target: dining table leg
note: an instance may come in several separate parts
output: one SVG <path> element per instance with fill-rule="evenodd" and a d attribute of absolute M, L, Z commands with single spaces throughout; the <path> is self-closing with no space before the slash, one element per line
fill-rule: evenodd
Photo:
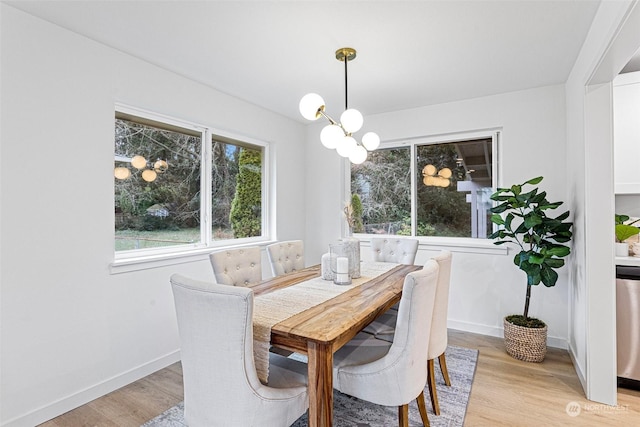
<path fill-rule="evenodd" d="M 333 419 L 333 353 L 332 345 L 313 342 L 309 342 L 307 346 L 308 364 L 308 378 L 309 408 L 308 423 L 309 427 L 331 427 Z"/>

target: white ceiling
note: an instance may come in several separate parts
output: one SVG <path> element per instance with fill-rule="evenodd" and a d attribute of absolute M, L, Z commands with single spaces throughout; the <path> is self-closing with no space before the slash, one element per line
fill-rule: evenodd
<path fill-rule="evenodd" d="M 337 117 L 344 110 L 344 67 L 334 56 L 335 49 L 347 46 L 357 48 L 357 58 L 349 64 L 349 105 L 361 110 L 365 115 L 405 109 L 561 83 L 565 82 L 581 47 L 599 4 L 599 0 L 507 1 L 262 1 L 54 1 L 7 1 L 10 5 L 107 45 L 245 100 L 303 122 L 297 107 L 300 98 L 307 92 L 317 92 L 325 98 L 328 114 Z"/>

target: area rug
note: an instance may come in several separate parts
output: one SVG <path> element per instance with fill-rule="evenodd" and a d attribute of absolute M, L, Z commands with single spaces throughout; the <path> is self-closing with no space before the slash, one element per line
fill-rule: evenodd
<path fill-rule="evenodd" d="M 437 361 L 436 364 L 437 393 L 440 407 L 440 415 L 436 416 L 433 412 L 430 402 L 428 388 L 425 388 L 425 397 L 427 405 L 429 420 L 432 427 L 459 427 L 463 426 L 468 402 L 477 364 L 478 350 L 449 346 L 446 351 L 446 359 L 452 387 L 445 386 Z M 372 404 L 341 393 L 334 390 L 334 426 L 339 427 L 380 427 L 398 425 L 398 409 L 394 407 L 386 407 Z M 145 423 L 142 427 L 186 427 L 183 417 L 183 404 L 182 402 L 157 417 Z M 409 406 L 409 426 L 423 426 L 415 400 Z M 306 413 L 294 423 L 291 427 L 304 427 L 309 426 Z"/>

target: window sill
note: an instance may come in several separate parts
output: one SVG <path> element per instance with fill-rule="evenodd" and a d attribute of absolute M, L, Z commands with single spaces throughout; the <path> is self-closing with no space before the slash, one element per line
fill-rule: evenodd
<path fill-rule="evenodd" d="M 129 256 L 118 259 L 117 257 L 109 266 L 110 274 L 118 274 L 148 269 L 164 267 L 174 265 L 194 262 L 207 261 L 210 253 L 229 248 L 237 248 L 251 246 L 259 246 L 262 248 L 271 243 L 275 243 L 275 241 L 262 241 L 249 244 L 219 247 L 209 247 L 184 250 L 159 254 L 148 254 L 137 256 Z"/>
<path fill-rule="evenodd" d="M 430 237 L 416 237 L 419 241 L 419 250 L 447 250 L 455 252 L 500 255 L 508 255 L 508 245 L 494 245 L 493 240 L 485 239 L 467 238 L 445 237 Z M 366 247 L 370 247 L 370 237 L 409 238 L 409 236 L 377 235 L 361 234 L 357 234 L 353 236 L 360 239 L 362 246 Z"/>

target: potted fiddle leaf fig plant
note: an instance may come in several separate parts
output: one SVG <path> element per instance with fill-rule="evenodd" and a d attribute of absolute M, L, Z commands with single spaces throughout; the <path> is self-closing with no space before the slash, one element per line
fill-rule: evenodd
<path fill-rule="evenodd" d="M 504 318 L 504 335 L 507 352 L 516 359 L 533 362 L 541 362 L 546 354 L 547 325 L 541 320 L 529 317 L 529 309 L 532 287 L 541 283 L 547 287 L 554 287 L 558 279 L 557 270 L 566 264 L 563 258 L 570 254 L 570 248 L 566 245 L 572 238 L 572 222 L 566 221 L 570 213 L 566 211 L 558 216 L 550 216 L 551 212 L 561 206 L 564 202 L 548 202 L 546 191 L 540 191 L 538 187 L 524 189 L 528 186 L 536 186 L 544 179 L 540 176 L 509 188 L 498 188 L 490 197 L 498 204 L 491 209 L 491 221 L 500 227 L 488 237 L 496 240 L 493 244 L 500 245 L 509 243 L 517 245 L 519 251 L 514 258 L 514 264 L 525 273 L 527 278 L 524 310 L 521 315 L 510 315 Z"/>

